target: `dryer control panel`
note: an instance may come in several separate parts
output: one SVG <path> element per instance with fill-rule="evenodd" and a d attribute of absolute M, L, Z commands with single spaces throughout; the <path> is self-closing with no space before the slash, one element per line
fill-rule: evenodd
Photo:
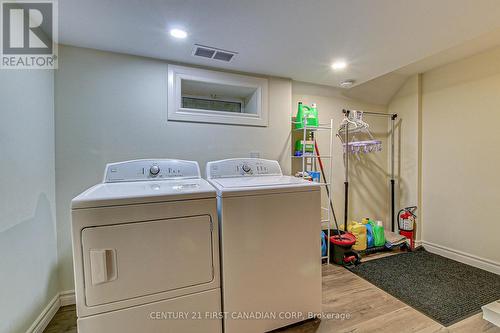
<path fill-rule="evenodd" d="M 189 161 L 168 159 L 145 159 L 141 160 L 134 160 L 108 164 L 106 167 L 103 183 L 138 181 L 180 179 L 186 179 L 201 178 L 199 166 L 197 162 L 193 161 Z"/>
<path fill-rule="evenodd" d="M 207 174 L 207 179 L 224 178 L 254 176 L 266 176 L 270 175 L 277 176 L 282 176 L 282 171 L 278 162 L 273 160 L 269 160 L 253 158 L 236 158 L 210 162 L 208 162 L 206 170 Z"/>

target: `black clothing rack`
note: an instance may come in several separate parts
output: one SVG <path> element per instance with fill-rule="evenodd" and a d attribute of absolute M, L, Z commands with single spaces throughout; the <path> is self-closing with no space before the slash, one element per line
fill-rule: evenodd
<path fill-rule="evenodd" d="M 394 150 L 395 144 L 394 139 L 395 121 L 398 115 L 394 113 L 391 114 L 374 112 L 361 111 L 364 115 L 377 116 L 390 117 L 391 123 L 391 176 L 390 180 L 391 196 L 391 231 L 394 232 L 395 230 L 395 179 L 394 175 L 395 159 Z M 345 146 L 344 150 L 345 176 L 344 184 L 345 196 L 344 223 L 344 230 L 348 231 L 347 230 L 348 218 L 348 202 L 349 180 L 349 172 L 348 174 L 349 161 L 347 149 L 349 140 L 349 127 L 350 126 L 346 125 L 344 135 Z M 348 118 L 351 110 L 343 109 L 342 111 Z"/>

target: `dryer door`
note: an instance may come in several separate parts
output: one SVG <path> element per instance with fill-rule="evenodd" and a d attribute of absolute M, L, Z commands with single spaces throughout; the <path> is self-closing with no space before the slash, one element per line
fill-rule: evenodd
<path fill-rule="evenodd" d="M 153 294 L 211 282 L 214 278 L 214 271 L 212 259 L 213 249 L 212 236 L 213 228 L 210 216 L 204 215 L 192 217 L 169 219 L 85 228 L 81 233 L 84 261 L 85 302 L 87 306 L 94 306 Z"/>

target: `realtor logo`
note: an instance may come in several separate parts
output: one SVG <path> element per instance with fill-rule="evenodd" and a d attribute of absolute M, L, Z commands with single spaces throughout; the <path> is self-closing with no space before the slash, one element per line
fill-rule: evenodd
<path fill-rule="evenodd" d="M 53 69 L 57 68 L 57 2 L 49 0 L 41 1 L 36 0 L 28 1 L 14 1 L 10 0 L 1 2 L 1 59 L 0 68 L 5 69 Z"/>

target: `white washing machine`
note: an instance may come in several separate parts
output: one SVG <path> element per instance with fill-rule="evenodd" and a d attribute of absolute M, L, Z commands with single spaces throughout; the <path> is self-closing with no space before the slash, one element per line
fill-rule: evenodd
<path fill-rule="evenodd" d="M 321 310 L 321 223 L 321 197 L 319 185 L 296 177 L 284 176 L 277 161 L 258 159 L 230 159 L 207 163 L 207 180 L 217 188 L 221 241 L 223 311 L 227 313 L 224 322 L 225 333 L 261 333 L 292 324 L 309 318 L 310 313 L 318 314 Z"/>
<path fill-rule="evenodd" d="M 136 160 L 107 165 L 103 182 L 89 189 L 72 200 L 72 232 L 78 323 L 78 333 L 106 333 L 169 332 L 173 333 L 222 332 L 222 323 L 220 319 L 206 314 L 221 312 L 218 225 L 215 189 L 201 178 L 198 163 L 189 161 L 159 159 L 155 160 Z"/>

